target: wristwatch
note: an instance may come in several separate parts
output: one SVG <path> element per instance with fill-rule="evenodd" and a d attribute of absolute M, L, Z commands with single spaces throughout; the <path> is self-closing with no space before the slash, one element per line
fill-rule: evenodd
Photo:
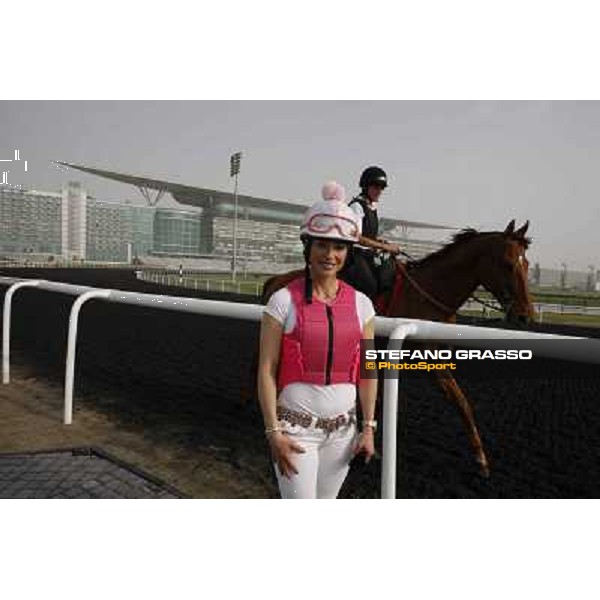
<path fill-rule="evenodd" d="M 377 425 L 378 425 L 376 420 L 363 420 L 362 424 L 364 429 L 365 427 L 369 427 L 373 429 L 374 433 L 377 429 Z"/>

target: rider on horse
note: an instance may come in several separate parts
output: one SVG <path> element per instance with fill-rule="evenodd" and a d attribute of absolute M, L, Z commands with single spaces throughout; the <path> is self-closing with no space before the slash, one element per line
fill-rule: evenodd
<path fill-rule="evenodd" d="M 383 190 L 387 187 L 387 176 L 384 170 L 376 166 L 370 166 L 362 172 L 359 182 L 361 193 L 348 204 L 362 222 L 362 230 L 359 241 L 354 250 L 353 261 L 344 274 L 344 279 L 354 287 L 372 299 L 380 292 L 378 268 L 375 259 L 378 251 L 387 252 L 393 255 L 400 253 L 400 248 L 397 244 L 389 243 L 378 238 L 379 223 L 377 211 L 377 205 Z"/>

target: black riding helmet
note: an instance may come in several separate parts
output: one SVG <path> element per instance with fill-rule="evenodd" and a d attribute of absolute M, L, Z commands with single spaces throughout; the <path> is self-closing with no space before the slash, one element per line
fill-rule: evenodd
<path fill-rule="evenodd" d="M 364 192 L 371 185 L 378 185 L 384 188 L 387 187 L 387 176 L 384 170 L 376 166 L 371 166 L 366 168 L 361 175 L 359 182 L 359 186 Z"/>

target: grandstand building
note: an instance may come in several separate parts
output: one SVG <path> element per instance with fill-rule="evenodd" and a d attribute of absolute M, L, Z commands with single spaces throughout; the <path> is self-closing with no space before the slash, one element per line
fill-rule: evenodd
<path fill-rule="evenodd" d="M 202 216 L 200 212 L 159 209 L 154 209 L 154 241 L 151 253 L 160 256 L 197 256 L 202 254 Z"/>
<path fill-rule="evenodd" d="M 84 188 L 78 183 L 70 183 L 59 193 L 0 188 L 0 254 L 6 257 L 26 257 L 38 260 L 47 260 L 50 256 L 64 260 L 111 262 L 130 262 L 133 257 L 230 258 L 233 250 L 233 218 L 226 216 L 217 216 L 207 220 L 202 209 L 181 210 L 135 205 L 130 202 L 100 201 L 87 196 Z M 252 220 L 247 216 L 238 222 L 238 245 L 243 261 L 249 264 L 256 261 L 267 260 L 291 263 L 301 260 L 302 248 L 298 238 L 298 225 Z"/>
<path fill-rule="evenodd" d="M 80 182 L 71 182 L 67 185 L 63 186 L 61 202 L 61 255 L 64 257 L 71 257 L 76 260 L 85 259 L 86 255 L 87 241 L 87 209 L 88 205 L 86 192 Z"/>
<path fill-rule="evenodd" d="M 95 175 L 135 185 L 146 198 L 147 206 L 136 205 L 131 202 L 114 202 L 100 201 L 88 195 L 84 187 L 78 181 L 65 184 L 61 193 L 18 190 L 0 186 L 0 255 L 7 257 L 28 257 L 45 260 L 51 256 L 65 260 L 77 260 L 111 262 L 131 262 L 135 257 L 149 263 L 170 258 L 191 265 L 194 259 L 218 259 L 229 262 L 233 255 L 235 199 L 231 193 L 131 176 L 63 163 L 67 166 Z M 308 205 L 238 195 L 237 232 L 238 261 L 244 269 L 252 270 L 259 265 L 288 267 L 303 264 L 302 247 L 297 230 Z M 441 242 L 408 236 L 411 229 L 448 231 L 449 227 L 383 218 L 381 222 L 382 236 L 397 243 L 413 257 L 418 258 L 437 249 Z M 158 208 L 157 203 L 166 191 L 182 208 Z"/>
<path fill-rule="evenodd" d="M 61 255 L 62 251 L 63 230 L 62 223 L 63 218 L 62 211 L 63 196 L 59 193 L 32 191 L 25 192 L 15 188 L 0 186 L 0 253 L 7 255 Z"/>
<path fill-rule="evenodd" d="M 154 209 L 113 202 L 101 202 L 87 196 L 85 189 L 79 183 L 73 182 L 65 186 L 61 193 L 0 187 L 0 254 L 5 258 L 28 258 L 39 260 L 53 259 L 122 262 L 128 260 L 128 249 L 141 255 L 151 253 L 154 246 Z"/>
<path fill-rule="evenodd" d="M 95 176 L 136 186 L 150 206 L 156 206 L 167 191 L 182 210 L 196 210 L 199 214 L 200 244 L 200 255 L 229 259 L 233 256 L 233 239 L 236 197 L 231 193 L 203 188 L 67 163 L 58 164 Z M 303 263 L 301 243 L 298 238 L 298 227 L 309 203 L 294 203 L 254 197 L 241 194 L 238 197 L 237 230 L 238 257 L 246 263 L 268 261 L 282 265 L 299 264 Z M 441 241 L 432 239 L 435 233 L 446 233 L 455 228 L 442 225 L 386 218 L 381 218 L 381 236 L 389 240 L 398 242 L 408 254 L 415 258 L 419 258 L 439 248 Z M 174 246 L 167 248 L 162 244 L 154 245 L 154 256 L 192 256 L 189 244 L 185 241 L 179 250 Z M 420 232 L 418 239 L 412 235 L 415 230 L 421 232 L 427 230 L 427 238 Z M 172 237 L 179 235 L 178 229 L 170 227 Z"/>

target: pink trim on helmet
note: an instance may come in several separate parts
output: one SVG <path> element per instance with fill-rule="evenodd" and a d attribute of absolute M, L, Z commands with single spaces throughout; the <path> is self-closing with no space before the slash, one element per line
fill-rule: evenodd
<path fill-rule="evenodd" d="M 362 222 L 356 214 L 345 202 L 345 192 L 343 186 L 331 180 L 322 187 L 323 200 L 317 202 L 310 207 L 305 214 L 300 230 L 301 236 L 317 237 L 354 243 L 358 242 L 362 227 Z M 324 223 L 321 227 L 314 227 L 314 221 L 318 218 Z"/>
<path fill-rule="evenodd" d="M 306 228 L 308 232 L 318 237 L 321 234 L 328 234 L 336 229 L 343 238 L 356 238 L 359 234 L 359 229 L 355 220 L 349 219 L 338 215 L 334 216 L 320 213 L 311 216 L 306 225 Z M 321 221 L 320 225 L 317 221 Z"/>

